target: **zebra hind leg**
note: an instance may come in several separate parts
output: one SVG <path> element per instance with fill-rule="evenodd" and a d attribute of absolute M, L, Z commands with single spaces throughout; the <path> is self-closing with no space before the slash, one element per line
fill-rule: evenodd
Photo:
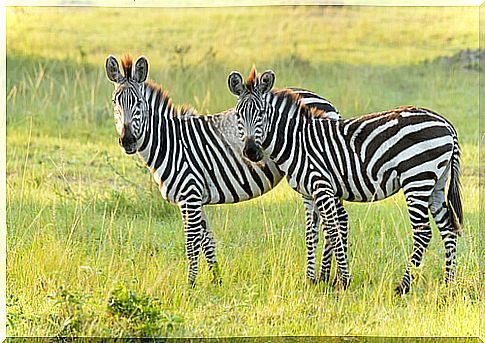
<path fill-rule="evenodd" d="M 430 199 L 430 211 L 436 223 L 445 247 L 445 283 L 448 283 L 454 280 L 455 271 L 456 255 L 457 234 L 451 224 L 449 210 L 446 203 L 444 190 L 445 184 L 441 187 L 434 190 Z"/>
<path fill-rule="evenodd" d="M 215 241 L 211 232 L 208 220 L 204 210 L 202 208 L 202 232 L 201 247 L 213 276 L 212 282 L 215 284 L 220 285 L 222 282 L 220 274 L 220 270 L 217 262 L 215 250 Z"/>
<path fill-rule="evenodd" d="M 412 279 L 411 272 L 412 268 L 418 268 L 421 264 L 424 253 L 432 237 L 432 232 L 429 224 L 428 209 L 428 196 L 423 196 L 417 197 L 405 194 L 413 230 L 413 250 L 410 261 L 407 267 L 401 282 L 395 289 L 396 294 L 400 295 L 409 293 Z"/>

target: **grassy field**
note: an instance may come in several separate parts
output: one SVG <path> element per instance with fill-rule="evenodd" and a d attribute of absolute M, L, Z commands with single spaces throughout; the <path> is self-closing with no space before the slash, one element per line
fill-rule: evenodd
<path fill-rule="evenodd" d="M 472 8 L 258 7 L 252 8 L 194 9 L 12 8 L 7 9 L 7 336 L 186 336 L 342 335 L 423 336 L 478 336 L 480 309 L 484 300 L 479 268 L 485 254 L 479 248 L 478 73 L 460 65 L 434 61 L 438 56 L 449 56 L 463 49 L 478 47 L 478 11 Z M 392 296 L 393 287 L 400 279 L 412 247 L 410 225 L 402 194 L 374 204 L 346 204 L 350 219 L 350 267 L 354 278 L 348 291 L 339 291 L 325 285 L 309 286 L 304 283 L 305 254 L 303 210 L 298 196 L 284 182 L 265 196 L 241 204 L 213 206 L 207 209 L 222 270 L 223 286 L 213 286 L 204 260 L 195 290 L 187 287 L 183 231 L 178 209 L 163 201 L 151 177 L 138 158 L 124 155 L 117 143 L 110 102 L 112 89 L 104 74 L 105 56 L 127 52 L 148 57 L 151 78 L 163 84 L 177 103 L 191 103 L 202 113 L 219 112 L 236 104 L 226 87 L 226 76 L 234 68 L 246 73 L 253 61 L 262 70 L 269 67 L 276 72 L 278 86 L 300 86 L 317 91 L 333 102 L 345 117 L 410 104 L 431 108 L 449 118 L 457 129 L 461 143 L 465 225 L 463 236 L 458 240 L 457 283 L 448 288 L 443 286 L 444 247 L 436 230 L 411 293 L 401 298 Z"/>

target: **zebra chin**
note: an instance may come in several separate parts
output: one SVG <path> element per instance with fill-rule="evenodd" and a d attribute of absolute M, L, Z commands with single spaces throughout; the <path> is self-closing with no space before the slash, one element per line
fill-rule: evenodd
<path fill-rule="evenodd" d="M 130 155 L 135 153 L 137 150 L 136 143 L 125 143 L 124 144 L 123 139 L 119 138 L 119 143 L 122 148 L 126 154 Z"/>
<path fill-rule="evenodd" d="M 136 147 L 123 147 L 124 150 L 126 154 L 131 155 L 135 153 L 136 153 Z"/>

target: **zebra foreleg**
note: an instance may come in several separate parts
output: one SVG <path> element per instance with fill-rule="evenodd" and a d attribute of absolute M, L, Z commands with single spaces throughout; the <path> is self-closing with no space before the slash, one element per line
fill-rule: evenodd
<path fill-rule="evenodd" d="M 189 267 L 188 279 L 189 283 L 193 288 L 198 272 L 198 258 L 200 253 L 202 237 L 203 237 L 202 210 L 200 203 L 196 204 L 186 202 L 180 205 L 181 212 L 184 223 L 184 229 L 186 245 L 186 251 Z"/>
<path fill-rule="evenodd" d="M 340 199 L 336 199 L 336 204 L 337 212 L 339 223 L 339 230 L 342 240 L 343 247 L 346 258 L 348 261 L 348 215 L 341 201 L 343 201 Z"/>
<path fill-rule="evenodd" d="M 209 268 L 213 275 L 213 280 L 211 281 L 215 284 L 221 284 L 222 280 L 221 279 L 220 272 L 216 258 L 215 247 L 215 242 L 212 234 L 210 228 L 208 220 L 204 210 L 202 208 L 202 250 L 205 256 L 209 266 Z"/>
<path fill-rule="evenodd" d="M 316 253 L 318 238 L 318 231 L 319 215 L 313 199 L 309 198 L 303 197 L 303 202 L 305 210 L 306 228 L 306 237 L 307 257 L 307 261 L 306 278 L 312 283 L 317 283 L 316 274 Z"/>
<path fill-rule="evenodd" d="M 348 249 L 348 215 L 341 201 L 339 198 L 335 198 L 335 202 L 337 213 L 339 225 L 339 231 L 342 241 L 345 257 L 348 262 L 348 257 L 347 253 Z M 331 265 L 332 259 L 332 244 L 328 235 L 329 234 L 325 234 L 325 243 L 324 250 L 322 256 L 322 260 L 320 272 L 320 279 L 325 282 L 328 282 L 330 278 Z M 338 280 L 338 273 L 333 280 L 332 285 L 337 284 Z"/>
<path fill-rule="evenodd" d="M 320 281 L 327 282 L 325 283 L 329 282 L 330 278 L 331 268 L 333 253 L 333 249 L 332 242 L 329 235 L 327 230 L 323 230 L 324 240 L 324 244 L 320 269 Z"/>
<path fill-rule="evenodd" d="M 315 199 L 320 215 L 321 224 L 326 236 L 328 236 L 331 242 L 332 249 L 335 253 L 337 265 L 337 273 L 342 287 L 346 288 L 350 281 L 350 275 L 344 247 L 343 244 L 341 235 L 339 231 L 339 222 L 335 199 L 334 198 L 330 191 L 323 189 L 318 189 L 315 193 Z"/>

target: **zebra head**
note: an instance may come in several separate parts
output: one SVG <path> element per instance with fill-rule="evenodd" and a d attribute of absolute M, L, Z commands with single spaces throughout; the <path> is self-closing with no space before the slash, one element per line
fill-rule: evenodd
<path fill-rule="evenodd" d="M 106 73 L 109 80 L 114 84 L 115 88 L 112 99 L 114 110 L 114 116 L 117 130 L 119 137 L 119 143 L 127 154 L 132 154 L 136 152 L 137 148 L 137 142 L 140 138 L 142 134 L 142 125 L 148 116 L 148 105 L 143 93 L 143 83 L 146 81 L 148 73 L 148 63 L 145 57 L 141 57 L 136 61 L 134 69 L 132 66 L 132 58 L 129 54 L 122 57 L 122 61 L 123 75 L 120 71 L 119 64 L 114 56 L 109 56 L 106 61 Z"/>
<path fill-rule="evenodd" d="M 263 158 L 262 147 L 262 143 L 265 137 L 264 134 L 267 121 L 265 113 L 266 109 L 265 95 L 272 89 L 275 79 L 274 74 L 270 69 L 258 76 L 254 64 L 247 79 L 243 83 L 243 77 L 239 72 L 235 71 L 228 76 L 228 86 L 230 91 L 238 97 L 236 108 L 236 114 L 239 134 L 244 142 L 243 154 L 250 160 L 254 162 L 258 162 Z"/>

